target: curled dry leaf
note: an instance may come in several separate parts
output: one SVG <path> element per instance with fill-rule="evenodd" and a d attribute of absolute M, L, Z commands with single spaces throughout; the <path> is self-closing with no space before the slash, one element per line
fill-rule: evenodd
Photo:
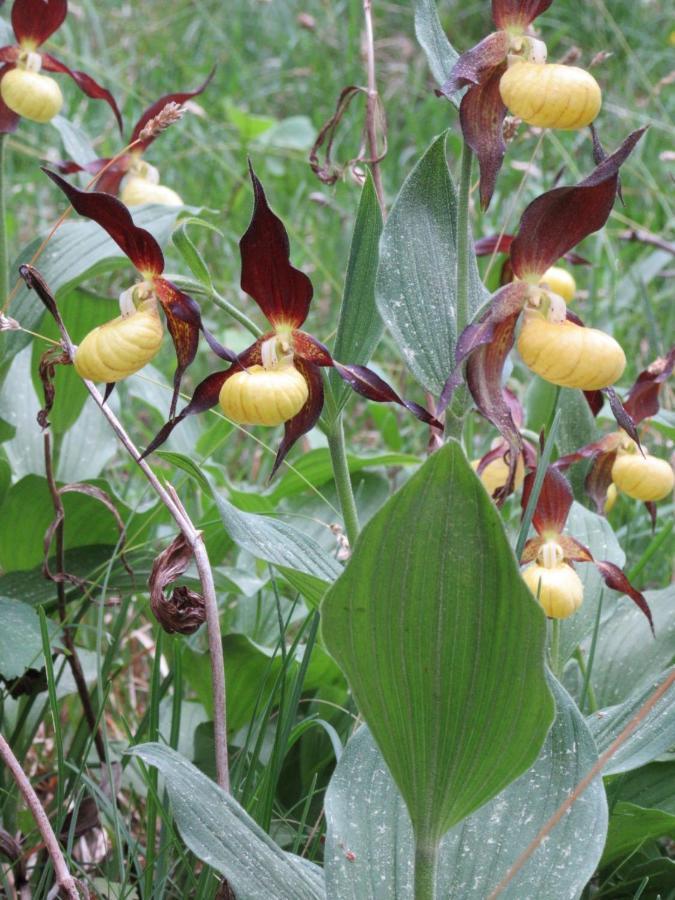
<path fill-rule="evenodd" d="M 161 627 L 168 633 L 192 634 L 204 623 L 206 616 L 204 599 L 200 594 L 183 586 L 175 587 L 168 597 L 165 592 L 164 588 L 183 574 L 190 563 L 193 552 L 182 532 L 174 540 L 155 560 L 149 580 L 151 606 L 154 614 Z"/>

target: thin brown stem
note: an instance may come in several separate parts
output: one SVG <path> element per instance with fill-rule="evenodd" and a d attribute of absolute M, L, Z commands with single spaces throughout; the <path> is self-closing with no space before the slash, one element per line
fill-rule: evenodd
<path fill-rule="evenodd" d="M 75 880 L 68 870 L 66 862 L 48 817 L 28 778 L 22 769 L 10 746 L 0 733 L 0 756 L 7 767 L 24 798 L 42 836 L 45 846 L 53 864 L 57 883 L 69 900 L 80 900 L 80 895 Z"/>
<path fill-rule="evenodd" d="M 375 64 L 374 35 L 372 13 L 372 0 L 363 0 L 363 7 L 365 23 L 366 66 L 367 72 L 366 131 L 371 162 L 371 170 L 376 193 L 383 216 L 386 212 L 380 165 L 377 136 L 377 122 L 379 103 L 379 96 L 377 88 Z"/>
<path fill-rule="evenodd" d="M 656 247 L 667 252 L 672 255 L 675 255 L 675 244 L 667 241 L 658 236 L 646 230 L 637 228 L 633 228 L 620 233 L 619 237 L 623 240 L 639 242 Z"/>
<path fill-rule="evenodd" d="M 141 455 L 124 428 L 93 383 L 87 380 L 82 381 L 121 443 L 141 470 L 157 495 L 175 521 L 191 548 L 199 575 L 205 604 L 208 641 L 211 667 L 214 720 L 215 754 L 217 782 L 224 790 L 229 791 L 229 769 L 227 749 L 226 697 L 225 673 L 218 608 L 215 587 L 207 550 L 203 540 L 202 532 L 196 528 L 171 485 L 164 486 Z M 76 350 L 62 321 L 58 322 L 65 348 L 72 360 Z"/>
<path fill-rule="evenodd" d="M 489 895 L 488 900 L 494 900 L 508 885 L 567 812 L 601 772 L 608 761 L 619 748 L 638 727 L 656 704 L 667 692 L 675 682 L 675 669 L 652 694 L 626 726 L 579 783 L 513 864 L 504 877 Z"/>
<path fill-rule="evenodd" d="M 65 586 L 62 577 L 65 572 L 64 531 L 63 521 L 64 513 L 62 498 L 55 481 L 52 462 L 51 441 L 50 432 L 47 428 L 44 432 L 44 452 L 46 476 L 52 499 L 55 515 L 59 520 L 55 533 L 56 575 L 61 578 L 56 583 L 58 612 L 62 628 L 67 660 L 70 668 L 90 731 L 93 736 L 97 754 L 102 765 L 106 765 L 106 751 L 104 742 L 98 726 L 86 681 L 74 640 L 73 632 L 67 624 Z"/>

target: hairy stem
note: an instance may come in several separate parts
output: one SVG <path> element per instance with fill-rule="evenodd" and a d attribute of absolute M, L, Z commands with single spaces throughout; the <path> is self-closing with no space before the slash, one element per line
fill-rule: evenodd
<path fill-rule="evenodd" d="M 414 900 L 435 900 L 436 894 L 436 877 L 438 861 L 439 842 L 417 838 L 415 842 L 414 877 Z"/>
<path fill-rule="evenodd" d="M 9 275 L 8 246 L 6 224 L 6 202 L 5 198 L 6 182 L 6 162 L 8 133 L 1 133 L 0 138 L 0 291 L 1 301 L 0 305 L 4 310 L 9 292 Z"/>
<path fill-rule="evenodd" d="M 382 213 L 385 214 L 385 201 L 380 166 L 380 161 L 377 143 L 377 122 L 379 99 L 376 80 L 375 65 L 374 38 L 372 14 L 372 0 L 363 0 L 363 7 L 365 23 L 365 35 L 367 82 L 368 89 L 366 107 L 366 130 L 369 152 L 371 169 L 375 190 Z"/>
<path fill-rule="evenodd" d="M 353 547 L 359 532 L 360 528 L 348 465 L 342 416 L 339 414 L 330 428 L 327 432 L 327 436 L 335 482 L 343 518 L 345 530 L 351 547 Z"/>
<path fill-rule="evenodd" d="M 93 737 L 98 757 L 102 764 L 106 764 L 106 751 L 104 742 L 97 724 L 97 720 L 75 643 L 73 630 L 67 624 L 65 589 L 63 580 L 58 580 L 56 584 L 58 612 L 63 632 L 63 639 L 67 652 L 66 656 L 73 677 L 88 726 Z M 61 519 L 55 533 L 56 575 L 62 578 L 65 571 L 64 536 L 63 517 L 64 513 L 62 499 L 55 481 L 53 470 L 50 432 L 47 428 L 44 433 L 44 452 L 46 476 L 52 499 L 55 515 Z"/>
<path fill-rule="evenodd" d="M 27 777 L 4 737 L 0 733 L 0 757 L 8 769 L 24 798 L 42 836 L 45 846 L 53 864 L 57 883 L 66 896 L 72 900 L 79 900 L 80 896 L 75 880 L 68 870 L 64 857 L 47 815 Z"/>

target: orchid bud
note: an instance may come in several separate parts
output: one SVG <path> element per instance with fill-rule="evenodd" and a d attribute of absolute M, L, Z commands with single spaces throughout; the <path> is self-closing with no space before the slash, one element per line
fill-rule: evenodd
<path fill-rule="evenodd" d="M 234 374 L 224 382 L 219 395 L 219 403 L 226 416 L 236 423 L 243 424 L 275 426 L 289 420 L 299 413 L 309 398 L 309 390 L 305 378 L 293 365 L 291 361 L 283 361 L 278 365 L 271 368 L 255 365 Z"/>
<path fill-rule="evenodd" d="M 114 383 L 138 371 L 154 358 L 161 346 L 163 330 L 155 298 L 140 301 L 139 308 L 129 315 L 123 315 L 94 329 L 88 333 L 77 349 L 74 360 L 75 369 L 81 377 L 97 382 Z"/>
<path fill-rule="evenodd" d="M 522 573 L 522 577 L 530 590 L 542 607 L 547 616 L 558 619 L 563 619 L 568 617 L 580 607 L 583 601 L 583 585 L 579 577 L 572 567 L 565 563 L 560 563 L 551 568 L 537 562 L 530 565 Z"/>
<path fill-rule="evenodd" d="M 128 176 L 122 189 L 120 196 L 121 201 L 127 206 L 137 206 L 145 204 L 154 204 L 170 206 L 183 206 L 183 201 L 179 194 L 170 188 L 138 176 Z"/>
<path fill-rule="evenodd" d="M 539 285 L 558 295 L 568 302 L 573 301 L 576 291 L 576 283 L 574 277 L 566 270 L 556 266 L 551 266 L 540 278 Z"/>
<path fill-rule="evenodd" d="M 531 125 L 544 128 L 554 128 L 566 130 L 579 129 L 589 125 L 598 115 L 602 100 L 600 87 L 592 75 L 584 69 L 572 66 L 524 61 L 516 57 L 509 57 L 509 67 L 500 80 L 499 90 L 503 101 L 511 113 Z"/>
<path fill-rule="evenodd" d="M 612 467 L 612 480 L 618 489 L 622 491 L 630 497 L 646 502 L 654 502 L 662 499 L 672 492 L 675 480 L 672 468 L 667 461 L 650 455 L 642 456 L 634 445 L 628 449 L 619 450 Z"/>
<path fill-rule="evenodd" d="M 63 104 L 63 95 L 57 82 L 51 77 L 42 75 L 33 68 L 19 67 L 7 71 L 0 82 L 0 93 L 6 106 L 15 113 L 27 119 L 40 123 L 47 123 L 59 113 Z M 37 56 L 39 54 L 28 54 L 32 57 Z"/>
<path fill-rule="evenodd" d="M 509 472 L 509 467 L 502 457 L 490 461 L 483 470 L 479 474 L 481 481 L 487 492 L 492 496 L 497 490 L 505 485 L 507 481 Z M 522 455 L 520 455 L 517 463 L 514 484 L 515 491 L 521 487 L 525 477 L 525 469 Z M 481 461 L 479 458 L 471 462 L 472 468 L 477 471 Z"/>
<path fill-rule="evenodd" d="M 528 368 L 550 383 L 564 387 L 598 390 L 612 385 L 623 373 L 626 363 L 625 355 L 620 345 L 609 335 L 599 330 L 580 326 L 568 320 L 560 323 L 553 323 L 535 311 L 527 311 L 518 341 L 518 351 Z"/>

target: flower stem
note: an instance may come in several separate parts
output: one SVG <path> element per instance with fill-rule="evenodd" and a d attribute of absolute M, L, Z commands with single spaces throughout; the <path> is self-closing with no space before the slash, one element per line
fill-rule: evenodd
<path fill-rule="evenodd" d="M 604 589 L 601 587 L 598 603 L 589 653 L 588 660 L 584 674 L 584 679 L 579 704 L 580 710 L 584 710 L 587 695 L 591 697 L 592 686 L 591 683 L 591 677 L 599 634 L 599 630 L 601 621 L 604 595 Z"/>
<path fill-rule="evenodd" d="M 552 673 L 555 677 L 559 679 L 561 674 L 560 669 L 560 637 L 561 623 L 560 619 L 554 618 L 551 619 L 550 640 L 550 665 Z"/>
<path fill-rule="evenodd" d="M 414 893 L 414 900 L 435 900 L 436 894 L 436 879 L 439 845 L 438 841 L 426 840 L 416 838 L 415 846 Z"/>
<path fill-rule="evenodd" d="M 457 217 L 457 270 L 456 303 L 457 334 L 458 338 L 469 322 L 468 282 L 470 256 L 469 245 L 470 236 L 469 219 L 469 199 L 473 153 L 466 141 L 462 148 Z"/>
<path fill-rule="evenodd" d="M 336 487 L 344 522 L 345 531 L 351 547 L 353 547 L 360 529 L 357 510 L 352 487 L 348 465 L 342 416 L 338 415 L 327 432 L 327 436 Z"/>
<path fill-rule="evenodd" d="M 0 305 L 4 308 L 9 292 L 9 275 L 8 248 L 6 224 L 6 205 L 5 198 L 6 176 L 6 148 L 8 135 L 3 132 L 0 136 L 0 294 L 1 298 Z"/>

